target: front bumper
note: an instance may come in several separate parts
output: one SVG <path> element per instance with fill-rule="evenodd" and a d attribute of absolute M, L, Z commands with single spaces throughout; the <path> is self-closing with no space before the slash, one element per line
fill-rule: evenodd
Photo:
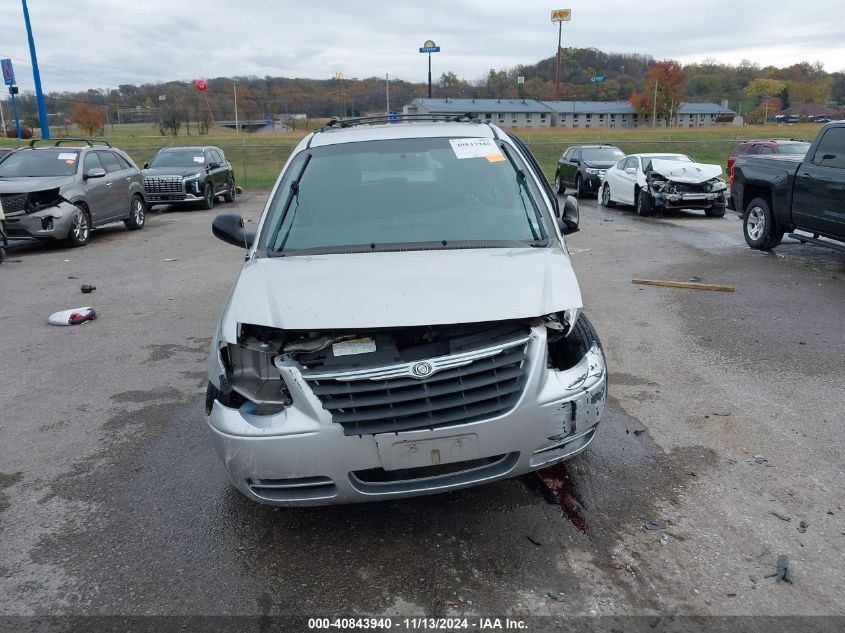
<path fill-rule="evenodd" d="M 6 216 L 6 231 L 9 239 L 43 240 L 64 239 L 68 236 L 71 226 L 72 219 L 77 210 L 76 206 L 68 202 L 61 202 L 57 205 L 45 208 L 29 214 L 19 213 Z"/>
<path fill-rule="evenodd" d="M 582 190 L 586 192 L 595 193 L 599 191 L 604 176 L 604 172 L 597 174 L 592 174 L 582 173 Z"/>
<path fill-rule="evenodd" d="M 688 194 L 655 194 L 654 198 L 656 206 L 661 206 L 668 209 L 703 209 L 712 207 L 715 204 L 720 204 L 724 203 L 724 190 L 719 192 Z"/>
<path fill-rule="evenodd" d="M 235 410 L 214 401 L 208 421 L 212 442 L 234 485 L 246 496 L 259 502 L 277 505 L 317 505 L 369 501 L 443 492 L 524 474 L 571 457 L 583 451 L 593 439 L 607 399 L 606 363 L 600 347 L 595 343 L 577 365 L 563 372 L 547 368 L 545 329 L 534 327 L 528 347 L 526 385 L 515 407 L 505 414 L 486 420 L 435 429 L 348 437 L 309 389 L 293 361 L 276 363 L 295 403 L 275 416 L 257 416 L 250 413 L 250 402 Z"/>

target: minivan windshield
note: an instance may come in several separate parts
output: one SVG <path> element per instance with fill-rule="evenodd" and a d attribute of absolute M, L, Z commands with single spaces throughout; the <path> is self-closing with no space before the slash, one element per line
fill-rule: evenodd
<path fill-rule="evenodd" d="M 619 161 L 624 155 L 622 151 L 616 148 L 608 147 L 604 147 L 600 148 L 584 148 L 582 151 L 582 160 L 589 162 L 605 162 L 614 163 Z"/>
<path fill-rule="evenodd" d="M 372 250 L 492 247 L 527 247 L 547 245 L 549 234 L 538 202 L 542 197 L 515 152 L 489 138 L 411 138 L 344 143 L 314 148 L 298 155 L 290 165 L 270 205 L 257 248 L 273 256 L 337 252 L 359 252 Z"/>
<path fill-rule="evenodd" d="M 204 165 L 205 160 L 202 150 L 192 150 L 170 150 L 159 152 L 152 160 L 149 164 L 149 168 L 178 167 L 191 167 Z"/>
<path fill-rule="evenodd" d="M 10 154 L 0 163 L 0 178 L 33 177 L 47 177 L 70 176 L 77 173 L 79 150 L 56 148 L 17 151 Z"/>

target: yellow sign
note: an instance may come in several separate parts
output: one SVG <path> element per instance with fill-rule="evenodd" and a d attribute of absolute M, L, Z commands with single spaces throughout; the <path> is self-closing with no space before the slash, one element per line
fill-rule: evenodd
<path fill-rule="evenodd" d="M 556 22 L 571 21 L 571 9 L 559 9 L 557 10 L 552 10 L 551 15 L 551 21 Z"/>
<path fill-rule="evenodd" d="M 436 46 L 435 42 L 431 40 L 427 40 L 423 45 L 423 48 L 431 48 L 436 47 Z"/>

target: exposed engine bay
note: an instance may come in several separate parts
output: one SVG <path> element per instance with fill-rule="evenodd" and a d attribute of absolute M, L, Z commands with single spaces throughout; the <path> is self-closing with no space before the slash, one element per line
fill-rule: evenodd
<path fill-rule="evenodd" d="M 545 326 L 549 350 L 547 365 L 553 369 L 563 370 L 576 365 L 584 352 L 567 338 L 577 318 L 577 311 L 566 311 L 537 318 L 512 321 L 396 328 L 377 328 L 365 331 L 290 331 L 250 324 L 240 324 L 237 344 L 221 345 L 219 351 L 220 361 L 226 373 L 220 376 L 221 391 L 230 395 L 230 406 L 239 406 L 248 400 L 256 405 L 258 414 L 273 412 L 291 404 L 291 397 L 274 363 L 278 356 L 297 362 L 305 373 L 320 370 L 344 371 L 377 368 L 453 355 L 491 347 L 529 336 L 532 327 Z"/>
<path fill-rule="evenodd" d="M 7 217 L 13 217 L 16 215 L 35 213 L 68 201 L 59 195 L 59 188 L 53 188 L 48 190 L 17 194 L 4 194 L 0 195 L 0 199 L 5 213 Z"/>
<path fill-rule="evenodd" d="M 705 208 L 724 200 L 724 192 L 728 186 L 720 176 L 721 166 L 692 163 L 684 163 L 654 159 L 644 166 L 648 190 L 652 195 L 657 206 L 692 208 Z"/>

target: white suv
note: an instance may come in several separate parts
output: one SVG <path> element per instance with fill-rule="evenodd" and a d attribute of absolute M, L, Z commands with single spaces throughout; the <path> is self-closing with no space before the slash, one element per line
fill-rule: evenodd
<path fill-rule="evenodd" d="M 248 248 L 245 264 L 222 313 L 212 344 L 206 410 L 213 443 L 234 485 L 252 500 L 277 505 L 310 505 L 375 500 L 441 492 L 523 474 L 576 455 L 592 442 L 606 401 L 606 366 L 599 338 L 581 311 L 582 299 L 562 234 L 577 230 L 578 202 L 567 197 L 562 214 L 556 197 L 531 154 L 517 138 L 492 125 L 468 121 L 401 120 L 397 123 L 361 119 L 336 123 L 302 139 L 284 167 L 264 211 L 256 233 L 246 232 L 239 214 L 219 214 L 212 231 L 225 241 Z"/>

